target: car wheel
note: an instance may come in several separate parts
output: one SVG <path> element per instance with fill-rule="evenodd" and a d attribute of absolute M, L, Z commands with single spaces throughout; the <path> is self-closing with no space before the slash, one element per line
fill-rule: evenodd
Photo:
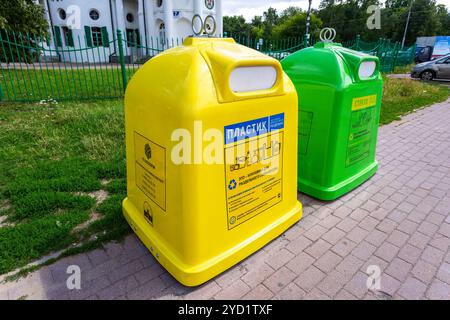
<path fill-rule="evenodd" d="M 421 79 L 426 81 L 430 81 L 433 80 L 434 76 L 434 72 L 429 70 L 425 70 L 427 71 L 422 72 L 420 76 Z"/>

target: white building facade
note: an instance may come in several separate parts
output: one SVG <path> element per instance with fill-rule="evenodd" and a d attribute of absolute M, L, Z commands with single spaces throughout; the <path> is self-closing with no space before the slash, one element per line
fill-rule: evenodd
<path fill-rule="evenodd" d="M 50 28 L 52 39 L 46 46 L 63 61 L 77 62 L 77 60 L 103 62 L 110 62 L 118 55 L 117 43 L 113 41 L 117 36 L 117 30 L 121 31 L 123 38 L 127 40 L 125 51 L 127 56 L 151 56 L 164 49 L 180 44 L 183 38 L 193 34 L 192 23 L 194 16 L 201 17 L 202 21 L 215 21 L 215 29 L 209 28 L 210 36 L 221 37 L 223 32 L 222 15 L 222 0 L 81 0 L 34 0 L 44 7 Z M 70 49 L 85 48 L 94 48 L 85 52 Z M 149 52 L 149 48 L 157 49 Z"/>

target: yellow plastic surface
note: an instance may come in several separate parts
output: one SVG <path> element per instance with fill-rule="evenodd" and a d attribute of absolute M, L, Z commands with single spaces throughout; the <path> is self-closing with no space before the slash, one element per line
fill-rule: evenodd
<path fill-rule="evenodd" d="M 130 226 L 165 269 L 184 285 L 195 286 L 207 281 L 245 258 L 282 233 L 301 218 L 302 209 L 297 197 L 296 187 L 297 167 L 297 100 L 296 91 L 288 77 L 283 72 L 278 61 L 246 47 L 235 44 L 232 39 L 187 38 L 182 46 L 168 50 L 152 59 L 139 69 L 128 84 L 125 99 L 126 150 L 127 162 L 127 197 L 123 202 L 123 212 Z M 226 126 L 284 113 L 284 127 L 278 131 L 259 136 L 270 136 L 267 141 L 278 147 L 279 170 L 271 183 L 266 176 L 258 177 L 265 189 L 265 194 L 259 194 L 262 188 L 257 182 L 246 180 L 246 184 L 242 184 L 236 175 L 237 186 L 234 190 L 230 178 L 234 174 L 229 163 L 206 164 L 201 156 L 209 142 L 201 134 L 210 129 L 222 130 L 221 147 L 224 156 L 239 143 L 247 143 L 252 139 L 226 144 L 222 133 Z M 278 79 L 272 89 L 241 93 L 232 92 L 228 85 L 228 75 L 236 66 L 261 66 L 272 65 L 277 71 Z M 176 164 L 171 160 L 174 147 L 181 141 L 171 141 L 173 131 L 180 128 L 188 130 L 192 137 L 192 147 L 191 164 Z M 262 204 L 253 211 L 244 206 L 240 210 L 231 209 L 232 200 L 240 197 L 250 191 L 254 205 Z M 232 212 L 252 212 L 239 218 Z M 200 148 L 200 156 L 194 152 L 194 148 Z M 248 170 L 244 168 L 241 172 L 247 174 Z M 201 120 L 200 135 L 198 125 Z"/>

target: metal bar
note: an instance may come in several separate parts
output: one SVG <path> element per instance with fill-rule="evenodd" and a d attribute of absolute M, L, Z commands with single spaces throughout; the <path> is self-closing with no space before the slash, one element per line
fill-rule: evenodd
<path fill-rule="evenodd" d="M 72 72 L 74 72 L 74 74 L 78 75 L 78 81 L 80 89 L 80 91 L 78 92 L 82 93 L 82 86 L 83 86 L 81 78 L 81 72 L 79 72 L 79 66 L 77 54 L 77 51 L 74 51 L 74 55 L 76 70 L 73 70 L 73 68 L 72 68 Z M 80 43 L 79 38 L 79 34 L 77 37 L 78 41 L 79 45 Z M 79 47 L 79 51 L 82 55 L 81 51 L 81 47 Z M 74 46 L 75 48 L 75 44 L 74 42 Z"/>
<path fill-rule="evenodd" d="M 43 97 L 42 96 L 41 88 L 38 81 L 36 69 L 35 63 L 32 59 L 31 63 L 33 68 L 33 72 L 34 78 L 36 82 L 36 86 L 39 92 L 39 98 Z M 30 35 L 27 32 L 26 36 L 28 40 L 30 49 L 36 49 L 32 47 L 31 42 L 32 44 L 32 39 Z M 40 58 L 38 56 L 39 52 L 40 51 L 36 50 L 36 54 L 38 59 Z M 37 46 L 36 47 L 37 49 Z"/>
<path fill-rule="evenodd" d="M 81 61 L 82 73 L 80 73 L 80 75 L 83 74 L 85 89 L 86 97 L 89 98 L 88 93 L 88 89 L 87 82 L 86 78 L 87 78 L 85 75 L 85 71 L 86 71 L 84 67 L 83 51 L 81 49 L 81 44 L 79 34 L 77 37 L 81 55 L 80 57 Z M 76 70 L 79 71 L 79 70 L 80 69 Z"/>
<path fill-rule="evenodd" d="M 106 63 L 104 73 L 106 77 L 106 80 L 108 89 L 108 93 L 111 97 L 112 96 L 111 91 L 112 87 L 110 83 L 110 71 L 109 73 L 110 68 L 109 67 Z M 105 61 L 105 62 L 107 61 L 106 50 L 104 45 L 103 48 L 103 58 Z M 108 50 L 110 47 L 110 43 L 108 43 Z M 102 79 L 103 77 L 103 70 L 102 72 Z"/>
<path fill-rule="evenodd" d="M 92 76 L 91 65 L 89 57 L 89 51 L 90 49 L 93 55 L 93 48 L 95 47 L 93 41 L 94 43 L 93 36 L 92 38 L 92 42 L 93 46 L 86 49 L 86 58 L 87 62 L 88 70 L 89 75 L 91 92 L 91 98 L 94 93 L 93 78 Z M 85 43 L 87 43 L 87 39 L 85 34 Z"/>
<path fill-rule="evenodd" d="M 20 41 L 20 46 L 22 47 L 24 63 L 25 63 L 26 71 L 26 73 L 24 69 L 22 72 L 27 75 L 28 80 L 31 90 L 31 92 L 28 92 L 28 94 L 33 95 L 35 91 L 34 88 L 33 82 L 31 79 L 30 72 L 27 59 L 28 61 L 27 53 L 25 49 L 25 45 L 23 41 L 23 35 L 20 33 L 19 33 L 17 39 L 15 36 L 15 40 L 18 45 L 19 39 Z M 33 99 L 31 98 L 30 98 L 31 100 Z"/>
<path fill-rule="evenodd" d="M 70 87 L 66 87 L 64 86 L 63 73 L 61 69 L 61 61 L 65 59 L 64 54 L 64 49 L 63 49 L 58 53 L 59 57 L 59 61 L 57 65 L 59 76 L 61 81 L 60 84 L 60 88 L 58 88 L 58 86 L 57 82 L 55 82 L 57 89 L 58 93 L 61 93 L 65 98 L 65 89 Z M 63 45 L 63 41 L 61 38 L 61 45 Z M 62 98 L 60 95 L 58 99 L 60 99 Z M 70 83 L 66 84 L 69 85 L 69 84 Z M 56 78 L 56 73 L 55 76 Z"/>
<path fill-rule="evenodd" d="M 58 100 L 61 98 L 60 93 L 58 89 L 58 86 L 56 82 L 56 72 L 53 59 L 51 59 L 51 64 L 53 73 L 52 74 L 53 78 L 55 83 L 54 83 L 56 90 L 56 95 L 55 92 L 53 92 L 51 94 L 56 97 L 57 95 Z M 58 57 L 58 63 L 59 61 L 59 54 L 57 50 L 55 49 L 55 52 Z M 50 85 L 51 85 L 52 79 L 50 79 L 50 73 L 48 72 L 49 77 Z M 58 48 L 57 47 L 56 38 L 54 42 L 55 44 L 55 48 Z M 50 56 L 52 51 L 52 50 L 50 47 Z M 51 88 L 52 89 L 53 89 L 52 86 L 50 86 Z M 48 69 L 46 70 L 48 71 Z"/>
<path fill-rule="evenodd" d="M 22 92 L 21 87 L 19 81 L 19 79 L 16 68 L 15 69 L 14 65 L 12 67 L 15 78 L 15 82 L 17 85 L 17 90 L 20 95 L 22 95 Z M 14 55 L 13 54 L 13 50 L 11 47 L 11 42 L 9 38 L 8 31 L 6 34 L 9 51 L 11 56 L 11 60 L 13 64 L 15 63 Z M 16 97 L 16 92 L 13 79 L 12 81 L 11 79 L 11 87 Z"/>
<path fill-rule="evenodd" d="M 119 57 L 121 70 L 122 78 L 123 92 L 125 92 L 127 85 L 127 77 L 124 60 L 124 55 L 122 39 L 122 34 L 120 30 L 117 31 L 117 32 L 119 51 Z"/>
<path fill-rule="evenodd" d="M 115 69 L 113 66 L 113 73 L 115 81 L 116 81 L 117 87 L 116 87 L 118 91 L 116 95 L 121 96 L 122 92 L 122 82 L 120 74 L 120 69 L 119 71 L 120 66 L 120 62 L 116 64 Z M 116 33 L 113 33 L 112 37 L 113 37 L 114 44 L 114 48 L 116 48 L 117 46 L 117 51 L 115 51 L 115 55 L 116 54 L 118 53 L 118 44 L 116 46 L 116 43 L 118 43 L 118 40 L 116 37 Z"/>
<path fill-rule="evenodd" d="M 72 99 L 73 99 L 72 92 L 72 88 L 75 89 L 74 91 L 74 95 L 77 91 L 78 92 L 76 89 L 76 81 L 73 81 L 73 75 L 71 78 L 69 75 L 68 66 L 67 68 L 66 61 L 67 63 L 65 56 L 64 58 L 64 68 L 66 76 L 67 83 L 68 89 L 69 98 Z M 74 48 L 73 50 L 67 49 L 67 53 L 69 60 L 69 64 L 71 72 L 72 70 L 72 53 L 74 53 L 76 55 L 75 46 Z M 76 45 L 73 43 L 74 46 Z M 73 34 L 72 37 L 73 39 Z M 73 83 L 73 88 L 72 86 Z"/>
<path fill-rule="evenodd" d="M 41 95 L 41 99 L 44 99 L 45 95 L 48 91 L 47 88 L 47 84 L 44 78 L 43 70 L 41 60 L 39 55 L 38 61 L 39 63 L 39 76 L 42 81 L 44 92 L 44 93 L 45 94 Z M 37 49 L 38 47 L 39 49 L 38 44 L 39 42 L 43 42 L 41 40 L 36 37 L 36 35 L 35 34 L 33 38 Z M 45 50 L 42 46 L 42 51 L 44 52 Z M 48 73 L 47 74 L 48 76 Z M 37 78 L 37 75 L 36 76 Z"/>
<path fill-rule="evenodd" d="M 3 68 L 0 68 L 2 73 L 2 78 L 4 83 L 8 98 L 11 100 L 11 96 L 10 91 L 12 91 L 12 92 L 14 96 L 14 101 L 16 97 L 15 98 L 15 93 L 13 89 L 12 82 L 11 83 L 11 90 L 9 90 L 8 91 L 8 87 L 5 75 L 4 75 L 6 72 L 6 70 L 4 74 Z M 6 51 L 4 46 L 4 42 L 1 35 L 1 31 L 0 34 L 0 42 L 2 47 L 2 51 L 4 56 L 6 66 L 7 64 L 8 66 L 8 58 L 6 54 Z M 11 81 L 10 73 L 7 67 L 8 79 Z"/>

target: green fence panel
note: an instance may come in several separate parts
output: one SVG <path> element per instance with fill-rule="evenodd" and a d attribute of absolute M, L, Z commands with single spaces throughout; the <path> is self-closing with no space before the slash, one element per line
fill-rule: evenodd
<path fill-rule="evenodd" d="M 94 41 L 91 27 L 86 27 L 82 38 L 74 37 L 70 29 L 65 30 L 63 39 L 62 29 L 57 29 L 55 39 L 46 39 L 26 34 L 19 34 L 12 31 L 0 30 L 0 102 L 33 102 L 45 100 L 73 100 L 118 98 L 123 96 L 128 81 L 143 63 L 165 50 L 182 44 L 183 38 L 166 39 L 157 37 L 145 37 L 134 31 L 128 37 L 120 32 L 109 34 L 107 28 L 102 28 L 100 38 L 96 33 Z M 358 36 L 354 40 L 343 42 L 343 46 L 379 57 L 382 72 L 391 72 L 397 66 L 407 65 L 414 62 L 415 46 L 401 48 L 400 44 L 384 39 L 372 42 L 366 42 Z M 237 43 L 250 47 L 274 58 L 280 60 L 301 49 L 314 45 L 317 39 L 308 39 L 304 36 L 279 39 L 262 39 L 228 33 Z"/>

